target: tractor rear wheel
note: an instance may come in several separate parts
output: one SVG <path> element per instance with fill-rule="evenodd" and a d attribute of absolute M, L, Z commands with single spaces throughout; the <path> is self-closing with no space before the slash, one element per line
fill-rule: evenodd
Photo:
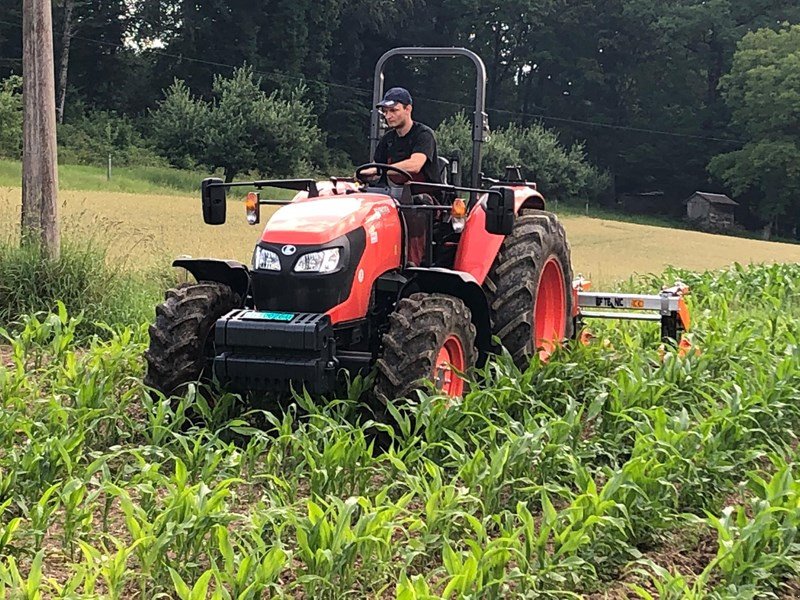
<path fill-rule="evenodd" d="M 476 329 L 471 320 L 471 312 L 462 300 L 449 295 L 416 293 L 399 301 L 394 312 L 389 317 L 389 330 L 383 337 L 384 353 L 377 363 L 377 372 L 375 384 L 375 395 L 381 404 L 399 398 L 408 398 L 415 390 L 426 389 L 425 381 L 432 381 L 442 395 L 454 397 L 464 395 L 465 383 L 459 372 L 465 373 L 476 364 L 477 351 L 475 347 Z"/>
<path fill-rule="evenodd" d="M 547 360 L 557 346 L 573 335 L 573 312 L 572 275 L 570 249 L 563 226 L 552 213 L 525 208 L 516 221 L 512 233 L 506 237 L 483 285 L 489 301 L 493 335 L 497 335 L 520 369 L 526 369 L 536 351 L 543 360 Z"/>
<path fill-rule="evenodd" d="M 214 282 L 203 282 L 196 284 L 184 284 L 165 293 L 165 301 L 156 307 L 156 323 L 149 328 L 150 345 L 145 354 L 148 369 L 143 383 L 167 395 L 179 394 L 188 383 L 199 381 L 211 381 L 209 362 L 213 357 L 214 329 L 215 321 L 231 310 L 241 306 L 242 300 L 229 286 Z"/>

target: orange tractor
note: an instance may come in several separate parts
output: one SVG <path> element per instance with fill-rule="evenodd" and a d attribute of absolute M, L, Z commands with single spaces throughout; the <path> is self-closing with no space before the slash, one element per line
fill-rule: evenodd
<path fill-rule="evenodd" d="M 245 203 L 248 222 L 259 223 L 261 205 L 281 205 L 267 222 L 249 265 L 229 260 L 178 259 L 172 265 L 187 269 L 197 281 L 168 291 L 150 331 L 146 384 L 168 395 L 190 382 L 215 377 L 225 389 L 240 392 L 278 392 L 304 387 L 313 394 L 333 394 L 343 370 L 353 373 L 376 370 L 375 396 L 384 401 L 407 396 L 428 380 L 444 395 L 457 396 L 464 392 L 464 374 L 497 351 L 497 339 L 523 368 L 537 352 L 545 360 L 557 346 L 574 337 L 586 318 L 640 318 L 660 321 L 664 338 L 676 339 L 688 323 L 680 287 L 652 296 L 591 293 L 580 281 L 574 284 L 569 247 L 563 226 L 547 207 L 535 184 L 522 179 L 519 168 L 507 168 L 504 178 L 490 179 L 481 172 L 482 146 L 489 129 L 485 106 L 486 71 L 479 56 L 462 48 L 398 48 L 385 53 L 376 66 L 373 106 L 383 95 L 384 64 L 392 57 L 468 57 L 476 67 L 477 76 L 470 186 L 461 186 L 459 164 L 441 159 L 442 184 L 414 182 L 408 173 L 388 164 L 369 163 L 358 168 L 354 178 L 272 180 L 228 183 L 211 177 L 202 182 L 202 206 L 205 223 L 218 226 L 226 221 L 226 189 L 243 186 L 252 189 Z M 284 188 L 298 192 L 290 202 L 261 197 L 265 188 Z M 374 110 L 371 125 L 372 153 L 381 134 L 380 114 Z M 409 262 L 410 244 L 424 247 L 421 260 Z M 363 176 L 367 170 L 377 169 L 377 180 Z"/>

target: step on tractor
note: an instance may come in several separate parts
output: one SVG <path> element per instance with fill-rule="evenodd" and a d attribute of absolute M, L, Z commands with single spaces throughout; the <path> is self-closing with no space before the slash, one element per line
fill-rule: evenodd
<path fill-rule="evenodd" d="M 216 177 L 203 180 L 201 188 L 203 218 L 207 224 L 218 225 L 226 222 L 226 191 L 233 187 L 249 188 L 243 207 L 249 224 L 260 223 L 262 205 L 280 205 L 265 225 L 250 266 L 231 260 L 184 258 L 173 261 L 196 279 L 168 291 L 151 327 L 145 384 L 169 396 L 191 382 L 216 379 L 222 388 L 239 393 L 283 393 L 304 388 L 314 396 L 334 395 L 345 373 L 375 373 L 372 396 L 380 402 L 409 397 L 415 390 L 434 385 L 440 394 L 457 398 L 465 392 L 465 374 L 498 351 L 497 340 L 523 369 L 537 353 L 545 361 L 559 345 L 577 336 L 586 318 L 632 318 L 660 321 L 663 338 L 676 339 L 689 324 L 681 285 L 651 296 L 593 293 L 580 277 L 574 282 L 569 247 L 563 225 L 548 211 L 536 184 L 523 179 L 520 167 L 509 167 L 500 179 L 485 177 L 481 170 L 482 146 L 489 130 L 485 106 L 486 72 L 481 58 L 465 48 L 408 48 L 389 50 L 376 64 L 372 106 L 376 107 L 384 92 L 384 65 L 393 57 L 469 58 L 477 71 L 470 184 L 462 187 L 459 160 L 440 159 L 441 184 L 414 181 L 410 174 L 390 164 L 368 163 L 357 168 L 352 178 L 268 180 L 226 183 Z M 370 132 L 372 157 L 385 124 L 378 110 L 373 109 Z M 291 201 L 272 200 L 261 195 L 270 187 L 296 191 Z"/>

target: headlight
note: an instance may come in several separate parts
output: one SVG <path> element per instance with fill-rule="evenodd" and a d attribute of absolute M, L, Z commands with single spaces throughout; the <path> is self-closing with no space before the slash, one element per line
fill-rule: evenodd
<path fill-rule="evenodd" d="M 333 271 L 338 267 L 340 258 L 340 252 L 339 248 L 334 248 L 306 254 L 300 257 L 294 268 L 295 272 L 311 272 L 328 273 Z"/>
<path fill-rule="evenodd" d="M 280 263 L 278 255 L 274 252 L 257 246 L 254 253 L 253 264 L 254 269 L 258 270 L 281 271 Z"/>

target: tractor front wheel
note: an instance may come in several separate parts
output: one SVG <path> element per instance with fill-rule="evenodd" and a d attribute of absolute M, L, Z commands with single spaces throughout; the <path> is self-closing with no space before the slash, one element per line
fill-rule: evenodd
<path fill-rule="evenodd" d="M 389 330 L 383 337 L 384 353 L 377 363 L 377 373 L 375 385 L 375 395 L 382 404 L 398 398 L 408 398 L 415 390 L 426 389 L 425 381 L 432 381 L 437 390 L 444 395 L 454 397 L 464 395 L 465 383 L 461 373 L 465 373 L 476 364 L 477 351 L 475 347 L 476 329 L 471 320 L 471 312 L 462 300 L 445 294 L 434 294 L 417 293 L 399 301 L 394 312 L 389 317 Z"/>
<path fill-rule="evenodd" d="M 183 285 L 166 292 L 165 301 L 156 307 L 156 323 L 150 326 L 150 345 L 145 354 L 147 372 L 144 381 L 146 385 L 168 395 L 180 393 L 187 383 L 211 380 L 209 362 L 213 358 L 214 326 L 217 320 L 231 310 L 241 306 L 242 300 L 229 286 L 214 282 Z"/>
<path fill-rule="evenodd" d="M 485 281 L 484 287 L 489 301 L 493 335 L 497 335 L 520 369 L 525 369 L 536 352 L 545 361 L 557 346 L 573 336 L 573 314 L 572 275 L 570 249 L 563 226 L 553 214 L 539 210 L 525 209 L 517 219 L 511 234 L 506 237 Z"/>

